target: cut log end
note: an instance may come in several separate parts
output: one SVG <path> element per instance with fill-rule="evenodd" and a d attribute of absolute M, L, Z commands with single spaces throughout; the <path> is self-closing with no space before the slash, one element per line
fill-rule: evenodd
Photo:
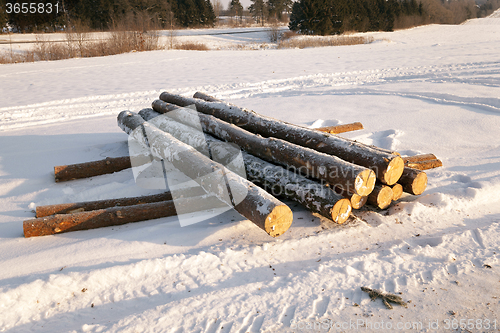
<path fill-rule="evenodd" d="M 396 183 L 400 178 L 403 173 L 405 165 L 403 159 L 400 157 L 395 155 L 395 156 L 389 163 L 387 168 L 384 173 L 382 181 L 386 184 L 388 185 L 392 185 Z"/>
<path fill-rule="evenodd" d="M 400 184 L 394 184 L 396 185 L 392 186 L 393 196 L 392 200 L 395 201 L 400 199 L 403 193 L 403 186 Z"/>
<path fill-rule="evenodd" d="M 361 196 L 365 196 L 369 194 L 373 191 L 375 184 L 376 180 L 376 176 L 374 172 L 372 170 L 366 169 L 359 173 L 355 181 L 355 188 L 356 194 L 360 195 Z"/>
<path fill-rule="evenodd" d="M 419 195 L 423 193 L 425 190 L 427 186 L 427 176 L 425 172 L 421 172 L 416 176 L 411 185 L 412 192 L 411 193 L 415 195 Z"/>
<path fill-rule="evenodd" d="M 352 209 L 349 199 L 342 199 L 338 201 L 337 201 L 331 211 L 331 219 L 335 222 L 339 224 L 342 224 L 347 221 L 351 213 Z"/>
<path fill-rule="evenodd" d="M 363 207 L 366 203 L 368 198 L 367 196 L 362 196 L 355 194 L 353 194 L 350 199 L 351 205 L 353 209 L 359 209 Z"/>
<path fill-rule="evenodd" d="M 278 205 L 268 214 L 265 220 L 265 224 L 264 229 L 269 235 L 273 237 L 277 237 L 281 235 L 288 230 L 291 225 L 293 221 L 293 214 L 291 210 L 288 206 L 284 205 Z"/>
<path fill-rule="evenodd" d="M 393 196 L 393 192 L 391 187 L 387 186 L 376 186 L 374 190 L 368 197 L 368 202 L 372 205 L 380 209 L 384 209 L 386 208 L 391 204 Z"/>

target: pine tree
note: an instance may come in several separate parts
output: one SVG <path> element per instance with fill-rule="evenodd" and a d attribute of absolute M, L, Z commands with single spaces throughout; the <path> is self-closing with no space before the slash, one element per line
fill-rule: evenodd
<path fill-rule="evenodd" d="M 178 9 L 175 13 L 176 20 L 181 26 L 188 27 L 196 25 L 196 24 L 199 19 L 198 11 L 195 4 L 192 0 L 177 0 Z"/>
<path fill-rule="evenodd" d="M 239 16 L 241 21 L 243 14 L 243 7 L 240 1 L 238 0 L 231 0 L 231 1 L 229 5 L 229 12 L 231 16 Z"/>
<path fill-rule="evenodd" d="M 292 0 L 268 0 L 268 4 L 269 16 L 277 18 L 278 20 L 282 20 L 283 18 L 283 13 L 285 12 L 289 12 L 291 9 L 293 4 Z"/>
<path fill-rule="evenodd" d="M 311 34 L 328 35 L 341 32 L 341 28 L 343 20 L 335 11 L 335 8 L 332 1 L 328 0 L 301 0 L 293 4 L 289 27 L 292 30 L 297 30 L 305 34 Z"/>
<path fill-rule="evenodd" d="M 263 26 L 267 15 L 267 7 L 263 0 L 251 0 L 252 4 L 252 5 L 249 6 L 249 10 L 252 15 L 257 21 L 257 22 L 262 24 Z"/>
<path fill-rule="evenodd" d="M 6 12 L 6 5 L 5 7 L 6 1 L 4 0 L 0 0 L 0 33 L 5 28 L 8 21 L 8 18 Z"/>

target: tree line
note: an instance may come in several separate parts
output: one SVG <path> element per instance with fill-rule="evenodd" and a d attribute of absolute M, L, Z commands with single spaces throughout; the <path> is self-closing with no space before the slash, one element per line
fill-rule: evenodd
<path fill-rule="evenodd" d="M 77 24 L 96 30 L 106 30 L 118 28 L 129 28 L 154 29 L 178 27 L 210 27 L 215 25 L 216 17 L 210 0 L 37 0 L 37 3 L 51 4 L 51 11 L 43 10 L 32 13 L 25 13 L 18 7 L 16 12 L 12 9 L 10 13 L 8 3 L 16 3 L 11 0 L 0 0 L 0 26 L 4 27 L 8 24 L 15 30 L 20 32 L 39 31 L 54 31 L 70 29 Z"/>
<path fill-rule="evenodd" d="M 248 10 L 256 22 L 263 24 L 270 21 L 285 21 L 290 19 L 289 29 L 306 34 L 319 34 L 323 35 L 338 34 L 348 31 L 388 31 L 430 23 L 457 24 L 471 18 L 487 16 L 500 7 L 500 0 L 488 0 L 479 6 L 472 0 L 295 0 L 253 0 Z M 213 27 L 216 22 L 215 6 L 219 14 L 222 6 L 220 0 L 214 0 L 214 5 L 208 0 L 37 0 L 37 4 L 51 4 L 52 12 L 47 10 L 35 13 L 23 13 L 22 10 L 8 12 L 8 5 L 21 0 L 0 0 L 0 29 L 8 25 L 16 31 L 24 32 L 37 31 L 55 31 L 76 29 L 77 27 L 95 30 L 126 29 L 136 29 L 148 30 L 178 27 Z M 245 12 L 240 0 L 231 0 L 226 13 L 242 19 Z"/>
<path fill-rule="evenodd" d="M 431 23 L 446 24 L 459 24 L 468 19 L 484 16 L 500 6 L 500 0 L 489 0 L 479 7 L 473 0 L 299 0 L 293 3 L 289 26 L 291 30 L 298 31 L 304 34 L 318 34 L 323 35 L 340 34 L 346 31 L 356 31 L 360 32 L 373 31 L 389 31 Z"/>

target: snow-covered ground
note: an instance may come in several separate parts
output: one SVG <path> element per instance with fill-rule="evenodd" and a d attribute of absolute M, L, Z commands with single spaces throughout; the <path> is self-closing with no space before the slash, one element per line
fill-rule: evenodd
<path fill-rule="evenodd" d="M 468 332 L 497 332 L 500 324 L 500 18 L 474 19 L 460 26 L 433 25 L 389 33 L 370 33 L 377 41 L 366 45 L 286 50 L 158 51 L 97 58 L 5 65 L 0 70 L 0 331 L 11 332 L 338 332 L 454 332 L 462 322 Z M 136 186 L 130 169 L 106 176 L 55 184 L 52 166 L 89 161 L 127 154 L 127 135 L 116 126 L 116 114 L 125 109 L 136 111 L 148 106 L 164 90 L 188 96 L 199 90 L 266 115 L 307 126 L 361 121 L 366 130 L 344 134 L 350 138 L 400 152 L 404 155 L 433 152 L 443 161 L 444 167 L 428 171 L 429 189 L 418 197 L 408 196 L 384 212 L 362 211 L 342 226 L 314 216 L 291 202 L 295 222 L 285 234 L 274 239 L 233 211 L 191 226 L 181 227 L 174 217 L 114 227 L 27 239 L 23 238 L 22 221 L 33 217 L 33 206 L 156 193 Z M 399 294 L 410 306 L 386 309 L 380 299 L 372 303 L 362 286 Z"/>

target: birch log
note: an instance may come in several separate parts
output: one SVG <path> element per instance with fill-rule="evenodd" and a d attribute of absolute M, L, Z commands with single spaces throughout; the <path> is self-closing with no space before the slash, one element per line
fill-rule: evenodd
<path fill-rule="evenodd" d="M 379 151 L 357 142 L 311 129 L 301 127 L 258 114 L 252 111 L 220 102 L 209 102 L 194 98 L 187 98 L 165 92 L 160 95 L 160 99 L 166 102 L 184 106 L 195 105 L 199 112 L 211 115 L 249 131 L 267 137 L 274 137 L 338 157 L 342 159 L 374 170 L 377 176 L 383 183 L 391 185 L 397 182 L 403 171 L 404 164 L 401 157 Z"/>
<path fill-rule="evenodd" d="M 192 147 L 181 142 L 170 135 L 145 122 L 140 116 L 128 111 L 122 111 L 118 117 L 118 123 L 121 128 L 146 148 L 149 148 L 154 156 L 169 162 L 180 171 L 195 181 L 208 193 L 213 194 L 222 201 L 231 206 L 243 216 L 258 226 L 271 236 L 276 237 L 284 233 L 290 226 L 293 220 L 293 215 L 290 208 L 260 188 L 198 152 Z M 133 131 L 139 126 L 139 130 Z M 147 138 L 142 134 L 146 134 Z"/>
<path fill-rule="evenodd" d="M 234 143 L 247 152 L 253 155 L 274 163 L 282 165 L 315 178 L 323 180 L 333 185 L 339 185 L 361 196 L 368 195 L 374 188 L 376 177 L 372 170 L 343 160 L 335 156 L 326 154 L 282 140 L 273 138 L 264 138 L 212 116 L 184 108 L 173 111 L 172 116 L 179 122 L 192 125 L 194 121 L 200 124 L 203 131 L 225 141 Z M 164 110 L 161 106 L 164 102 L 156 100 L 153 104 L 155 109 Z"/>
<path fill-rule="evenodd" d="M 312 212 L 317 213 L 332 220 L 337 223 L 342 224 L 348 219 L 351 211 L 351 206 L 348 200 L 337 194 L 329 188 L 319 183 L 298 174 L 289 171 L 280 166 L 272 164 L 245 152 L 241 152 L 248 179 L 274 195 L 283 197 L 298 202 Z M 171 118 L 164 116 L 158 118 L 161 114 L 151 109 L 145 109 L 140 112 L 141 117 L 160 129 L 169 133 L 174 137 L 190 145 L 199 150 L 198 146 L 208 145 L 209 154 L 216 161 L 228 166 L 240 152 L 238 149 L 211 136 L 196 130 L 189 126 L 177 122 Z"/>

